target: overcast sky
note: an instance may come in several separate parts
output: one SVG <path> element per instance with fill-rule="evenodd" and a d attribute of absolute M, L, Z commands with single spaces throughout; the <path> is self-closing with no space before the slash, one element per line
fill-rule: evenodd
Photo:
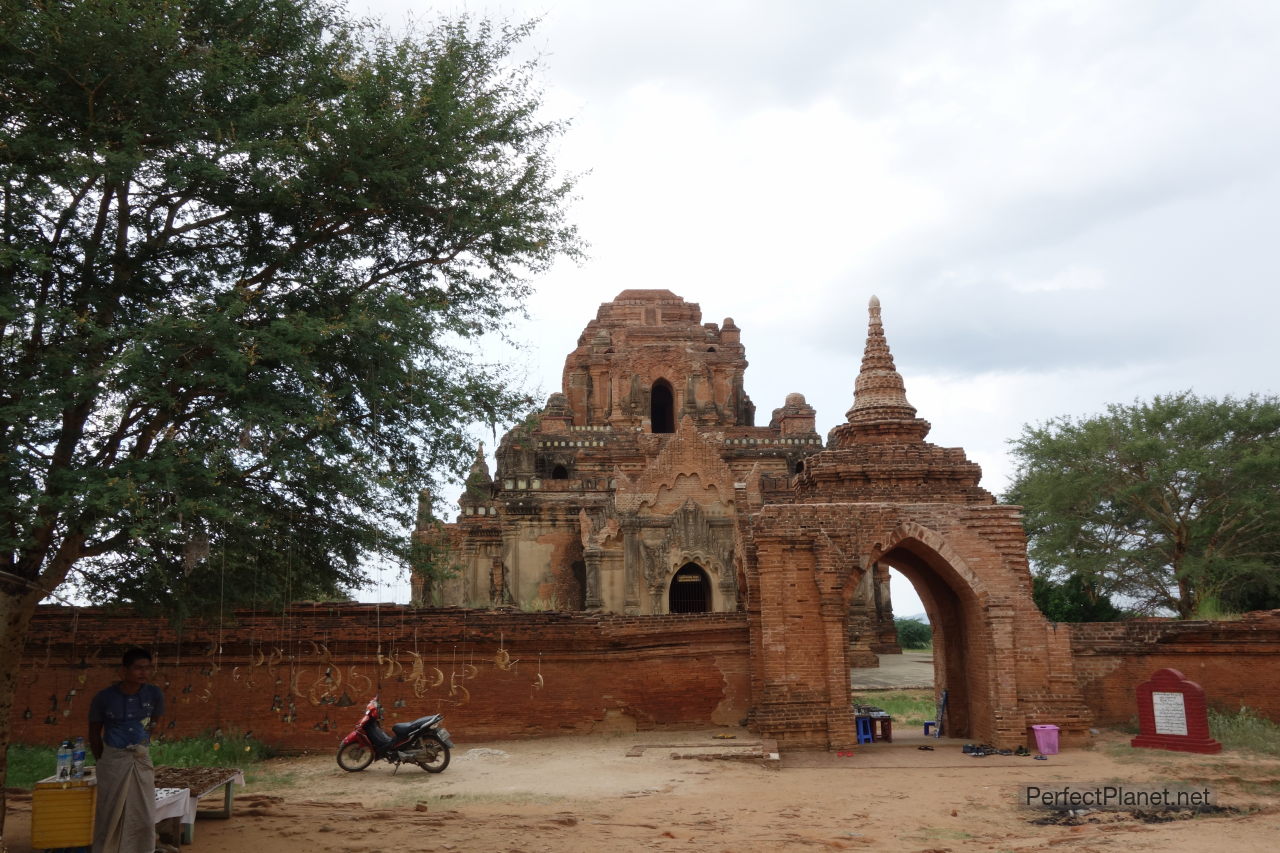
<path fill-rule="evenodd" d="M 702 307 L 704 322 L 735 318 L 750 362 L 745 385 L 763 424 L 790 391 L 802 392 L 817 409 L 821 434 L 844 419 L 865 338 L 867 299 L 880 296 L 888 339 L 912 403 L 933 426 L 930 441 L 964 448 L 984 469 L 983 485 L 998 495 L 1012 472 L 1005 445 L 1027 423 L 1183 389 L 1214 396 L 1276 391 L 1280 166 L 1280 3 L 1172 0 L 1085 2 L 703 2 L 554 0 L 456 3 L 438 8 L 405 0 L 350 0 L 351 8 L 399 27 L 410 12 L 427 20 L 437 10 L 520 20 L 543 18 L 529 46 L 543 55 L 546 108 L 573 123 L 558 148 L 562 169 L 584 174 L 572 215 L 592 247 L 586 264 L 563 264 L 538 282 L 522 328 L 529 381 L 544 395 L 558 389 L 564 359 L 599 305 L 627 287 L 668 288 Z M 899 599 L 899 614 L 917 612 Z"/>

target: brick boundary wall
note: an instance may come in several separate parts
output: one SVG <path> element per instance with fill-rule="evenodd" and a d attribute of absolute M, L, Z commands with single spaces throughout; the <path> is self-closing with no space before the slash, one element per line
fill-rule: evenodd
<path fill-rule="evenodd" d="M 221 625 L 189 621 L 179 632 L 163 621 L 105 609 L 42 606 L 33 620 L 20 670 L 11 723 L 13 742 L 50 744 L 85 732 L 91 695 L 115 679 L 121 651 L 133 643 L 150 647 L 159 659 L 156 679 L 166 695 L 165 737 L 182 737 L 210 731 L 251 732 L 256 739 L 286 750 L 330 750 L 352 728 L 380 680 L 380 696 L 391 723 L 440 712 L 459 746 L 479 738 L 512 738 L 741 722 L 749 711 L 750 689 L 746 614 L 724 613 L 647 617 L 412 608 L 396 605 L 346 604 L 297 604 L 283 614 L 240 611 Z M 516 663 L 507 670 L 498 666 L 500 648 Z M 421 655 L 422 675 L 414 680 L 414 651 Z M 342 682 L 328 692 L 325 674 Z M 378 652 L 399 662 L 377 664 Z"/>
<path fill-rule="evenodd" d="M 329 750 L 352 727 L 370 693 L 361 677 L 381 682 L 381 697 L 392 723 L 439 711 L 461 746 L 469 740 L 737 723 L 747 716 L 751 703 L 747 619 L 741 612 L 651 617 L 412 608 L 396 605 L 298 604 L 281 613 L 240 611 L 222 625 L 190 621 L 178 632 L 161 620 L 141 620 L 129 613 L 95 608 L 42 607 L 34 617 L 21 666 L 11 722 L 13 742 L 50 744 L 85 732 L 89 698 L 113 679 L 121 650 L 136 643 L 154 649 L 169 707 L 165 736 L 178 737 L 210 731 L 245 732 L 284 750 Z M 1056 625 L 1071 634 L 1076 673 L 1084 699 L 1099 725 L 1124 724 L 1136 716 L 1134 689 L 1161 667 L 1177 668 L 1206 690 L 1209 706 L 1232 711 L 1244 705 L 1280 723 L 1280 612 L 1251 613 L 1237 621 L 1142 621 Z M 342 670 L 342 684 L 332 693 L 353 703 L 312 702 L 313 689 L 330 665 Z M 380 645 L 384 656 L 394 652 L 402 670 L 387 677 L 376 660 Z M 416 696 L 412 678 L 415 643 L 425 671 Z M 500 647 L 519 663 L 504 671 L 495 662 Z M 445 680 L 432 687 L 437 664 Z M 449 692 L 451 680 L 469 693 Z"/>
<path fill-rule="evenodd" d="M 1237 621 L 1137 621 L 1106 623 L 1059 624 L 1057 629 L 1071 632 L 1076 671 L 1083 696 L 1099 725 L 1124 724 L 1137 717 L 1135 689 L 1161 668 L 1175 668 L 1205 689 L 1208 706 L 1233 713 L 1243 705 L 1280 724 L 1280 609 L 1247 614 Z"/>

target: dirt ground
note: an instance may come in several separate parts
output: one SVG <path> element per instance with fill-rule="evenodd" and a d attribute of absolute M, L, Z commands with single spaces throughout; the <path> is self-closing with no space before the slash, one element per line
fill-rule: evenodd
<path fill-rule="evenodd" d="M 192 851 L 303 853 L 373 851 L 543 851 L 656 850 L 760 851 L 818 849 L 897 851 L 1209 851 L 1273 851 L 1280 833 L 1280 761 L 1234 755 L 1202 756 L 1128 748 L 1126 735 L 1103 733 L 1091 750 L 1069 750 L 1046 761 L 1000 756 L 973 758 L 961 753 L 961 743 L 898 732 L 894 744 L 863 745 L 852 756 L 829 753 L 786 753 L 779 762 L 762 761 L 761 740 L 743 729 L 618 734 L 506 742 L 458 742 L 451 765 L 440 776 L 380 763 L 357 775 L 342 772 L 329 754 L 274 760 L 254 771 L 257 781 L 238 793 L 232 820 L 197 820 Z M 1102 784 L 1160 786 L 1177 782 L 1210 787 L 1216 803 L 1239 811 L 1153 823 L 1127 813 L 1092 813 L 1065 820 L 1076 825 L 1035 823 L 1049 814 L 1017 805 L 1021 787 Z M 30 852 L 30 798 L 11 795 L 7 837 L 11 853 Z"/>

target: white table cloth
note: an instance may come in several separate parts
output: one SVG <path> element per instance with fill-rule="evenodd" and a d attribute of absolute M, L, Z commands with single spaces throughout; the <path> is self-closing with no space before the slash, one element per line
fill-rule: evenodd
<path fill-rule="evenodd" d="M 180 818 L 180 823 L 187 824 L 193 824 L 195 820 L 196 806 L 197 800 L 191 796 L 188 788 L 155 788 L 155 819 L 157 823 L 163 820 L 175 817 Z"/>

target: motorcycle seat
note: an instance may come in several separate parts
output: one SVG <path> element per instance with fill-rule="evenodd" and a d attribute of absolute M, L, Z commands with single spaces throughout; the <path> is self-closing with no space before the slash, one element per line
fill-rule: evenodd
<path fill-rule="evenodd" d="M 411 722 L 394 724 L 392 730 L 398 738 L 403 737 L 411 732 L 424 726 L 432 724 L 442 718 L 441 715 L 427 715 Z"/>

